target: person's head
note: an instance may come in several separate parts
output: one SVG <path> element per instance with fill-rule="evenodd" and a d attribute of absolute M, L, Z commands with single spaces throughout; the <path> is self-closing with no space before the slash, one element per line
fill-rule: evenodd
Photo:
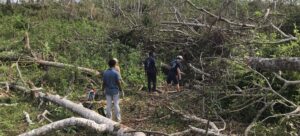
<path fill-rule="evenodd" d="M 116 61 L 116 64 L 120 63 L 119 62 L 117 58 L 114 58 L 112 59 Z"/>
<path fill-rule="evenodd" d="M 176 60 L 181 61 L 183 60 L 183 57 L 180 55 L 179 54 L 176 58 Z"/>
<path fill-rule="evenodd" d="M 110 68 L 117 66 L 116 65 L 116 60 L 112 59 L 110 60 L 109 60 L 108 64 Z"/>
<path fill-rule="evenodd" d="M 152 51 L 148 53 L 149 57 L 154 57 L 154 51 L 153 53 Z"/>

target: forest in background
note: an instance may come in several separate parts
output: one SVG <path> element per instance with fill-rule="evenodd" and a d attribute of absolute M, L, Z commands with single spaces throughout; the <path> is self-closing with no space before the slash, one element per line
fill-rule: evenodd
<path fill-rule="evenodd" d="M 57 2 L 42 0 L 20 4 L 8 3 L 0 5 L 0 135 L 18 135 L 43 126 L 47 124 L 68 118 L 81 116 L 97 124 L 107 124 L 115 127 L 115 123 L 103 118 L 104 122 L 83 116 L 78 112 L 59 104 L 60 100 L 68 99 L 76 103 L 84 103 L 85 89 L 92 82 L 97 90 L 101 90 L 101 73 L 108 68 L 107 61 L 111 58 L 115 57 L 119 59 L 124 81 L 125 97 L 120 104 L 124 120 L 122 124 L 133 129 L 129 132 L 124 131 L 121 135 L 127 135 L 139 132 L 155 135 L 286 135 L 298 136 L 300 132 L 300 94 L 300 60 L 299 56 L 300 52 L 300 8 L 297 0 L 262 1 L 258 0 L 249 1 L 243 0 L 126 0 L 87 0 L 77 3 L 71 0 L 61 0 Z M 167 64 L 178 55 L 184 56 L 183 69 L 184 75 L 181 84 L 183 91 L 178 93 L 163 91 L 165 77 L 161 69 L 158 79 L 160 93 L 150 94 L 146 92 L 146 83 L 143 66 L 143 62 L 149 51 L 155 51 L 158 66 L 162 67 Z M 115 131 L 123 129 L 101 131 L 82 125 L 77 124 L 47 133 L 47 135 L 116 135 Z M 94 111 L 104 103 L 94 103 Z M 28 122 L 26 115 L 30 116 L 32 123 Z M 55 99 L 57 94 L 63 99 Z M 104 100 L 104 96 L 99 99 Z"/>

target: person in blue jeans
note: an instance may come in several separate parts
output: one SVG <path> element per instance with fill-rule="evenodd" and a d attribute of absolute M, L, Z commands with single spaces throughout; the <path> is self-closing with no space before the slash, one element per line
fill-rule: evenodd
<path fill-rule="evenodd" d="M 112 106 L 112 102 L 114 102 L 114 105 L 115 115 L 118 122 L 121 122 L 121 113 L 119 103 L 119 92 L 121 92 L 123 91 L 121 85 L 122 78 L 121 77 L 119 72 L 115 70 L 116 62 L 114 59 L 112 59 L 108 61 L 109 69 L 106 70 L 103 75 L 103 81 L 102 90 L 106 97 L 107 106 L 106 109 L 107 114 L 105 115 L 109 118 L 112 119 L 112 109 L 111 111 Z"/>
<path fill-rule="evenodd" d="M 147 76 L 148 87 L 148 91 L 151 92 L 151 91 L 155 92 L 156 90 L 156 81 L 157 69 L 155 63 L 155 57 L 153 52 L 149 52 L 148 58 L 145 59 L 144 64 L 145 75 Z M 152 89 L 151 87 L 151 82 L 153 85 Z"/>
<path fill-rule="evenodd" d="M 182 67 L 181 62 L 183 61 L 183 57 L 180 55 L 178 56 L 177 56 L 175 60 L 170 63 L 170 67 L 167 77 L 167 85 L 168 83 L 166 90 L 167 92 L 170 87 L 171 87 L 171 83 L 173 83 L 176 87 L 177 92 L 181 91 L 180 90 L 179 81 L 181 80 L 181 76 L 182 72 L 181 71 Z"/>

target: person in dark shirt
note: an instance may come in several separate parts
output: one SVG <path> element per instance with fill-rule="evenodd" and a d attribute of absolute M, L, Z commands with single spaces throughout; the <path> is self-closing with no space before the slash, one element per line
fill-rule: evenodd
<path fill-rule="evenodd" d="M 106 116 L 111 119 L 112 119 L 112 114 L 111 109 L 112 105 L 112 101 L 114 102 L 115 114 L 118 122 L 121 122 L 121 114 L 119 104 L 119 92 L 122 92 L 121 82 L 122 80 L 119 72 L 115 70 L 116 62 L 114 59 L 111 59 L 108 63 L 110 68 L 104 72 L 103 77 L 103 81 L 102 90 L 106 97 L 107 105 L 106 109 L 107 113 Z"/>
<path fill-rule="evenodd" d="M 152 92 L 156 91 L 156 81 L 157 69 L 155 63 L 155 57 L 153 52 L 149 52 L 148 58 L 145 59 L 144 64 L 145 73 L 147 77 L 148 86 L 148 90 L 149 92 L 154 91 Z M 152 89 L 151 87 L 151 82 L 153 85 Z"/>
<path fill-rule="evenodd" d="M 181 79 L 181 73 L 182 75 L 181 68 L 182 70 L 181 62 L 183 59 L 183 57 L 179 55 L 180 56 L 177 56 L 175 60 L 171 62 L 170 67 L 170 69 L 167 76 L 167 85 L 168 83 L 166 90 L 167 92 L 169 87 L 170 88 L 171 83 L 173 83 L 176 87 L 177 92 L 181 91 L 180 90 L 179 82 Z"/>

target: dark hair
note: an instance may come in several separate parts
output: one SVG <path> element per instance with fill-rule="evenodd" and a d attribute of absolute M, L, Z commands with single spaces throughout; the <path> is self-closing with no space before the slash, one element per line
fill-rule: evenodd
<path fill-rule="evenodd" d="M 150 51 L 148 55 L 153 57 L 154 56 L 154 52 L 151 51 L 151 53 Z"/>
<path fill-rule="evenodd" d="M 114 67 L 116 65 L 116 61 L 114 59 L 110 59 L 112 60 L 108 60 L 110 61 L 108 63 L 109 67 Z"/>

